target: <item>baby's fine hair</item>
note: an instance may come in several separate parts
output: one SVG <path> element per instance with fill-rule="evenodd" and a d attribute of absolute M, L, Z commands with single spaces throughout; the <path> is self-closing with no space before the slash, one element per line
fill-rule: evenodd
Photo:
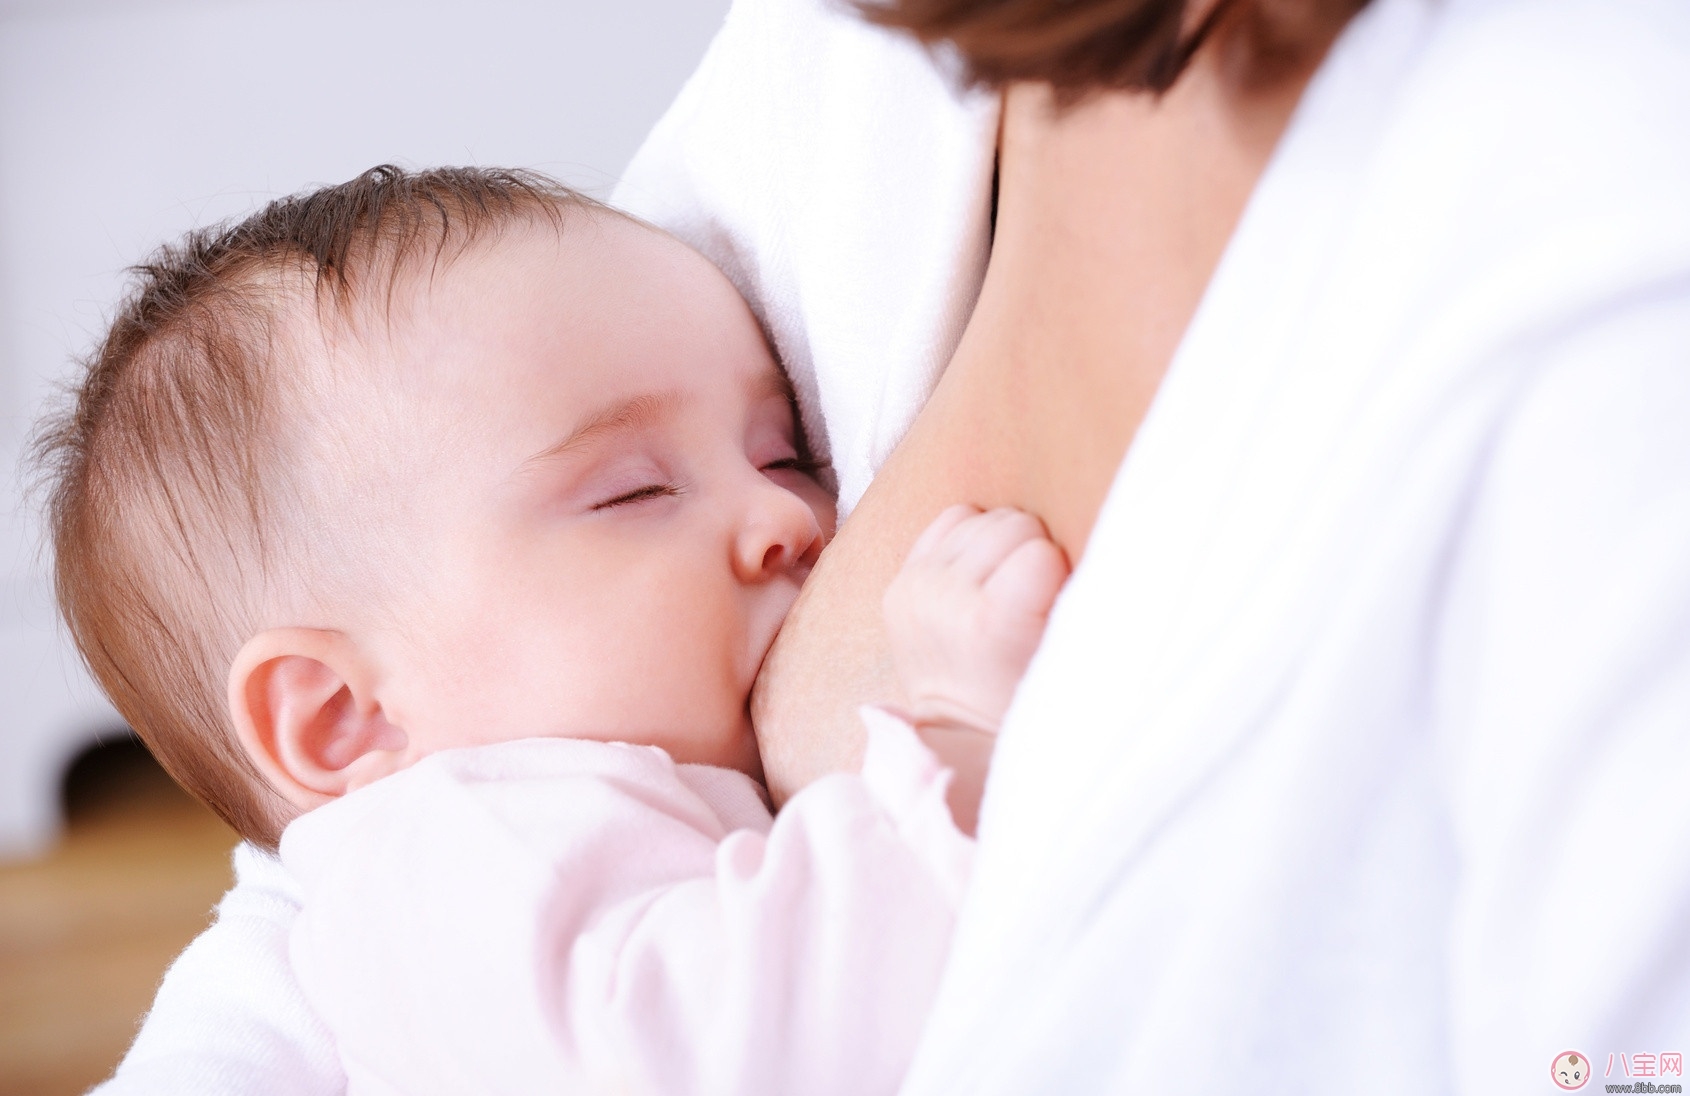
<path fill-rule="evenodd" d="M 195 231 L 131 269 L 132 285 L 100 345 L 87 357 L 63 407 L 37 427 L 31 459 L 46 501 L 57 601 L 72 637 L 98 682 L 169 773 L 247 839 L 272 849 L 291 813 L 239 747 L 228 712 L 226 677 L 238 649 L 255 632 L 257 588 L 293 565 L 286 526 L 301 507 L 277 440 L 280 398 L 300 384 L 279 336 L 287 317 L 313 307 L 320 321 L 392 290 L 404 271 L 449 260 L 480 236 L 537 217 L 557 225 L 569 210 L 605 207 L 541 175 L 517 170 L 446 168 L 415 172 L 380 165 L 345 183 L 274 201 L 246 220 Z"/>

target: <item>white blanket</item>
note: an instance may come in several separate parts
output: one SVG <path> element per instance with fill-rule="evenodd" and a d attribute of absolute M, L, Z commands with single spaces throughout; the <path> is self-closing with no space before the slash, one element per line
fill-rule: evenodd
<path fill-rule="evenodd" d="M 1681 0 L 1374 0 L 1324 64 L 1257 192 L 1119 477 L 1009 720 L 985 805 L 978 877 L 908 1092 L 1543 1092 L 1554 1055 L 1578 1049 L 1612 1082 L 1690 1049 L 1690 386 L 1690 10 Z M 985 256 L 995 111 L 990 99 L 961 94 L 913 47 L 861 26 L 826 0 L 740 0 L 701 69 L 634 165 L 618 198 L 719 261 L 762 313 L 854 500 L 929 390 L 973 301 Z M 174 968 L 112 1093 L 336 1092 L 332 1051 L 273 962 L 284 902 L 257 909 L 276 869 L 248 857 L 221 920 Z"/>

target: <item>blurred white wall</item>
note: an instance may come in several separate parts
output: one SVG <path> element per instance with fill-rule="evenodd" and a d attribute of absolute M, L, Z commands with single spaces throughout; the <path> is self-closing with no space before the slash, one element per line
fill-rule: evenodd
<path fill-rule="evenodd" d="M 93 341 L 123 285 L 122 271 L 160 241 L 312 184 L 342 180 L 376 163 L 517 165 L 538 168 L 603 196 L 696 63 L 726 11 L 727 0 L 62 0 L 0 0 L 0 471 L 4 472 L 0 527 L 0 859 L 40 851 L 56 832 L 59 772 L 78 751 L 119 724 L 85 679 L 54 620 L 34 516 L 21 500 L 17 470 L 23 442 L 52 384 Z"/>

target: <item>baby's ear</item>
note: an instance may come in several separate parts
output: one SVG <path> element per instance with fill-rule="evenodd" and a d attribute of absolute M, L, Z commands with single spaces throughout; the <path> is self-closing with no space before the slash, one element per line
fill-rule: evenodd
<path fill-rule="evenodd" d="M 405 730 L 389 722 L 376 698 L 371 666 L 346 635 L 337 631 L 292 627 L 265 630 L 248 641 L 237 655 L 229 675 L 228 696 L 231 716 L 242 748 L 283 798 L 306 811 L 406 766 L 412 759 Z"/>

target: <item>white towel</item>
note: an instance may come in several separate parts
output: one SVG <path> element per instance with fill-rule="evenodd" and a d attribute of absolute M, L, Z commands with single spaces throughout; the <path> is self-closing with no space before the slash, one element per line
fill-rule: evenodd
<path fill-rule="evenodd" d="M 983 277 L 988 248 L 998 97 L 960 89 L 916 44 L 864 25 L 845 5 L 809 0 L 741 0 L 699 68 L 630 166 L 615 196 L 616 204 L 678 235 L 717 263 L 751 302 L 794 381 L 811 441 L 835 462 L 842 515 L 847 514 L 927 398 L 961 334 Z"/>
<path fill-rule="evenodd" d="M 219 904 L 214 922 L 172 963 L 137 1037 L 114 1078 L 94 1091 L 105 1096 L 328 1096 L 345 1091 L 345 1078 L 329 1031 L 310 1009 L 288 962 L 288 935 L 299 908 L 299 890 L 275 858 L 244 844 L 233 853 L 237 884 Z"/>

